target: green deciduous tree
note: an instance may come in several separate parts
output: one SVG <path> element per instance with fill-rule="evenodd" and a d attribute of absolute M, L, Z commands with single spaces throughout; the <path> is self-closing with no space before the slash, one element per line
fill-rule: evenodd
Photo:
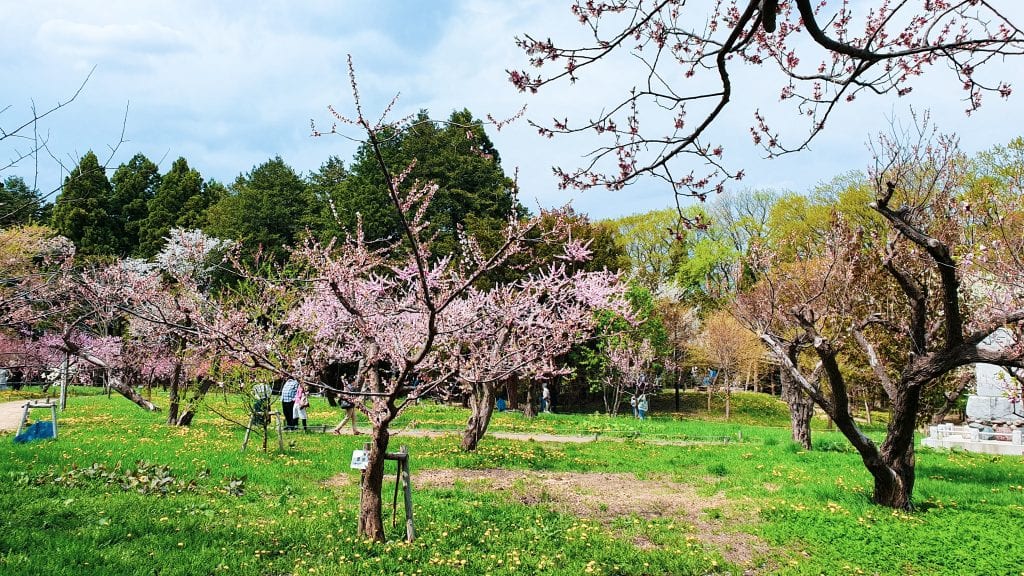
<path fill-rule="evenodd" d="M 673 277 L 675 267 L 673 255 L 678 246 L 676 235 L 683 227 L 678 210 L 673 207 L 631 215 L 608 221 L 616 232 L 616 242 L 629 258 L 631 273 L 636 280 L 652 290 L 656 290 Z"/>

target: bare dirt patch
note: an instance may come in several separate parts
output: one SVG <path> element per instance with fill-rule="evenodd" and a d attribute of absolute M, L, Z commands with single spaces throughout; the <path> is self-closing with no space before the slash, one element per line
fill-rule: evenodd
<path fill-rule="evenodd" d="M 413 478 L 413 487 L 451 487 L 459 484 L 483 490 L 504 492 L 526 505 L 545 505 L 559 511 L 597 520 L 608 526 L 615 518 L 634 516 L 646 519 L 671 518 L 693 526 L 693 534 L 698 540 L 721 553 L 726 560 L 742 566 L 751 566 L 757 558 L 768 552 L 768 547 L 753 535 L 724 529 L 729 520 L 749 521 L 748 513 L 722 495 L 702 496 L 690 485 L 672 481 L 669 477 L 651 477 L 642 480 L 631 474 L 540 472 L 496 469 L 486 470 L 458 470 L 431 470 L 418 473 Z M 656 546 L 645 538 L 633 542 L 640 548 L 651 548 Z"/>

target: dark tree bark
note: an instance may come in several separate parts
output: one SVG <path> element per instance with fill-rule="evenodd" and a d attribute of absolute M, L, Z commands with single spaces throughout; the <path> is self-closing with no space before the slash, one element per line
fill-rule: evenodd
<path fill-rule="evenodd" d="M 519 376 L 514 374 L 508 379 L 507 379 L 505 384 L 508 402 L 508 406 L 510 410 L 517 410 L 519 407 L 518 395 L 519 383 Z"/>
<path fill-rule="evenodd" d="M 495 401 L 493 385 L 489 384 L 474 386 L 469 396 L 471 414 L 463 435 L 462 446 L 463 450 L 470 451 L 475 450 L 480 440 L 485 434 L 494 410 Z"/>
<path fill-rule="evenodd" d="M 167 423 L 173 426 L 178 425 L 179 409 L 180 402 L 179 397 L 179 392 L 181 384 L 182 366 L 180 362 L 176 362 L 173 375 L 171 379 L 169 390 Z"/>
<path fill-rule="evenodd" d="M 186 403 L 184 409 L 180 414 L 175 424 L 178 426 L 190 426 L 197 412 L 199 406 L 205 396 L 215 383 L 211 378 L 203 378 L 199 380 L 198 385 L 195 390 Z"/>
<path fill-rule="evenodd" d="M 358 532 L 360 536 L 382 542 L 385 538 L 385 533 L 382 516 L 382 492 L 385 457 L 390 437 L 388 426 L 391 420 L 386 418 L 383 423 L 374 422 L 371 430 L 367 466 L 363 473 L 363 478 L 360 496 L 360 511 L 358 523 Z M 386 404 L 385 399 L 374 399 L 374 412 L 380 414 L 382 407 L 384 414 L 388 412 L 387 407 L 377 404 Z"/>
<path fill-rule="evenodd" d="M 814 411 L 814 402 L 807 396 L 796 382 L 787 369 L 780 367 L 780 378 L 782 385 L 782 398 L 788 406 L 790 415 L 792 439 L 799 444 L 806 450 L 810 450 L 812 446 L 812 440 L 810 424 Z"/>
<path fill-rule="evenodd" d="M 886 320 L 879 314 L 873 314 L 863 321 L 850 327 L 854 340 L 862 349 L 891 403 L 891 415 L 885 439 L 879 447 L 862 433 L 851 413 L 848 388 L 837 361 L 838 350 L 833 342 L 819 332 L 818 315 L 809 304 L 798 305 L 790 311 L 802 331 L 801 338 L 812 345 L 821 363 L 821 370 L 828 385 L 827 389 L 801 372 L 783 340 L 771 334 L 762 334 L 762 338 L 782 361 L 792 380 L 826 413 L 859 453 L 874 482 L 872 502 L 897 509 L 912 509 L 915 478 L 914 434 L 920 409 L 922 391 L 927 385 L 959 367 L 981 362 L 1007 366 L 1022 366 L 1024 353 L 1018 345 L 994 349 L 981 344 L 1000 327 L 1024 321 L 1024 308 L 1000 312 L 990 318 L 974 317 L 975 329 L 968 331 L 965 326 L 962 293 L 957 265 L 947 244 L 911 223 L 906 209 L 892 210 L 887 206 L 896 186 L 890 182 L 872 206 L 896 229 L 899 237 L 913 244 L 929 256 L 929 266 L 923 270 L 906 268 L 898 263 L 896 242 L 890 241 L 883 263 L 884 269 L 898 286 L 907 302 L 907 316 L 899 323 Z M 870 326 L 879 326 L 904 339 L 907 361 L 896 371 L 887 369 L 864 331 Z M 930 299 L 927 279 L 939 278 L 939 293 Z"/>

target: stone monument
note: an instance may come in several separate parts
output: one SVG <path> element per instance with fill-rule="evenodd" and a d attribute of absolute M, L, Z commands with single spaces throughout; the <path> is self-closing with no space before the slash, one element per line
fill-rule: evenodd
<path fill-rule="evenodd" d="M 968 397 L 966 411 L 968 423 L 982 426 L 1009 425 L 1024 426 L 1024 406 L 1021 401 L 1021 384 L 1005 369 L 995 364 L 975 364 L 976 392 Z M 982 346 L 996 348 L 1012 345 L 1012 335 L 1004 329 L 1000 329 L 983 342 Z"/>
<path fill-rule="evenodd" d="M 942 424 L 929 427 L 928 434 L 922 441 L 922 445 L 934 448 L 961 449 L 973 452 L 992 454 L 1024 456 L 1024 405 L 1021 400 L 1024 393 L 1021 384 L 1007 369 L 991 364 L 975 364 L 976 392 L 969 396 L 966 409 L 968 426 L 955 426 L 951 424 Z M 1014 344 L 1011 332 L 1000 329 L 981 344 L 994 350 L 1004 348 Z"/>

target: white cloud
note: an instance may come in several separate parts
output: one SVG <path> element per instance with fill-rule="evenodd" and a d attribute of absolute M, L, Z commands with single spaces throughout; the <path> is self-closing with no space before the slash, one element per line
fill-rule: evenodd
<path fill-rule="evenodd" d="M 91 148 L 100 151 L 117 140 L 126 105 L 130 102 L 125 143 L 114 164 L 140 151 L 153 159 L 185 157 L 205 175 L 227 182 L 277 153 L 300 171 L 314 170 L 331 154 L 350 159 L 356 145 L 340 139 L 311 139 L 308 120 L 328 125 L 327 104 L 351 111 L 345 54 L 353 54 L 367 114 L 375 117 L 395 93 L 403 94 L 395 118 L 427 107 L 436 118 L 467 106 L 476 116 L 507 117 L 527 103 L 527 116 L 542 122 L 554 117 L 587 118 L 624 93 L 626 80 L 638 70 L 627 56 L 575 85 L 551 86 L 538 95 L 521 95 L 507 82 L 505 70 L 526 67 L 526 58 L 512 40 L 517 34 L 582 39 L 585 31 L 572 16 L 565 1 L 525 0 L 513 4 L 500 0 L 382 3 L 319 1 L 204 2 L 183 0 L 168 4 L 123 0 L 43 0 L 0 5 L 0 17 L 10 29 L 0 40 L 0 49 L 13 56 L 5 63 L 5 104 L 13 105 L 0 119 L 5 127 L 26 114 L 30 101 L 42 107 L 71 94 L 94 64 L 98 67 L 80 99 L 42 127 L 57 154 L 73 158 Z M 753 81 L 747 72 L 737 72 L 737 84 L 745 87 L 715 130 L 715 140 L 725 145 L 730 165 L 746 169 L 748 177 L 740 186 L 806 189 L 843 171 L 865 168 L 870 159 L 863 142 L 887 125 L 886 115 L 905 116 L 908 104 L 932 108 L 941 129 L 958 132 L 970 152 L 1019 136 L 1019 123 L 1012 122 L 1020 95 L 1008 103 L 993 98 L 971 119 L 964 117 L 958 89 L 940 68 L 923 77 L 911 97 L 896 101 L 866 97 L 840 109 L 809 152 L 766 162 L 760 159 L 747 131 L 755 105 L 771 112 L 773 121 L 795 137 L 806 130 L 778 100 L 777 87 Z M 643 181 L 623 192 L 590 191 L 583 193 L 558 191 L 550 166 L 578 167 L 602 140 L 590 137 L 543 139 L 523 120 L 493 135 L 507 172 L 519 167 L 523 203 L 551 206 L 573 199 L 577 209 L 601 216 L 631 213 L 673 204 L 672 193 L 659 181 Z M 60 175 L 50 167 L 42 168 L 40 189 L 56 186 Z M 1022 78 L 1022 65 L 1011 59 L 1003 67 L 1006 79 Z M 35 166 L 23 165 L 13 172 L 30 176 Z"/>
<path fill-rule="evenodd" d="M 188 49 L 182 33 L 172 28 L 150 21 L 127 24 L 111 24 L 101 25 L 58 19 L 44 21 L 36 34 L 36 44 L 57 58 L 69 56 L 91 60 L 109 58 L 132 58 L 145 55 L 170 53 Z"/>

